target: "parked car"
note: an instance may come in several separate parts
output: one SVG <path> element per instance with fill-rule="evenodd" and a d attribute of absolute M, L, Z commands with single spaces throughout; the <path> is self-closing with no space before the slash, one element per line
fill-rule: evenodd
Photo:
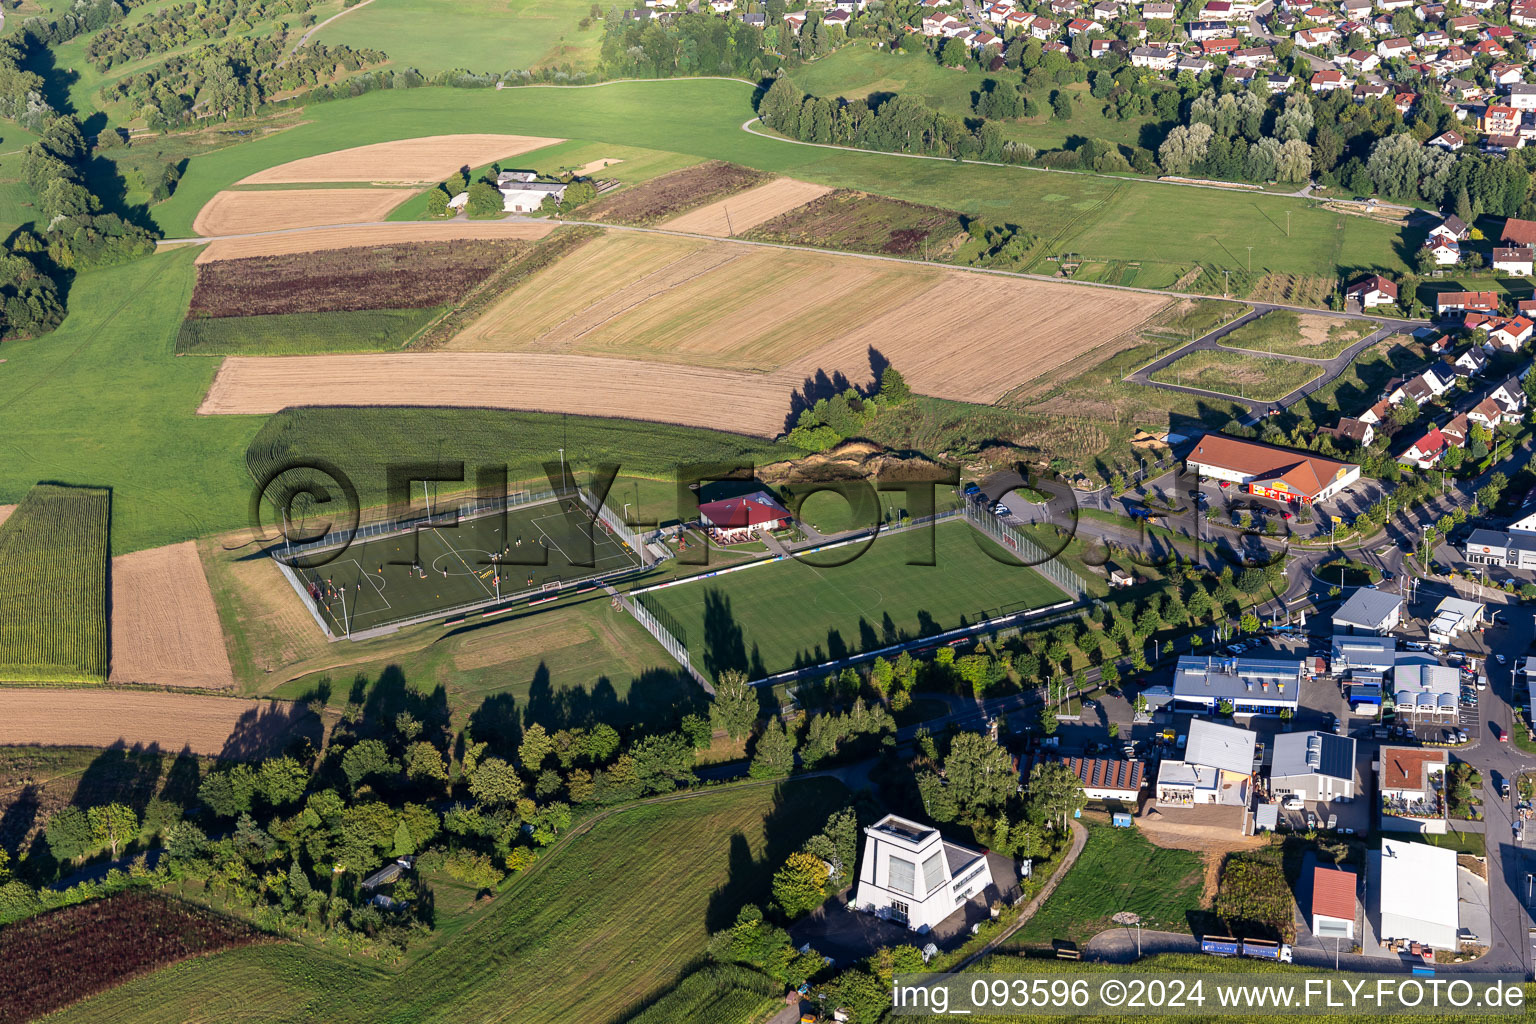
<path fill-rule="evenodd" d="M 1293 794 L 1286 796 L 1282 804 L 1285 809 L 1292 810 L 1301 810 L 1304 806 L 1304 801 L 1299 795 Z"/>
<path fill-rule="evenodd" d="M 1219 487 L 1224 490 L 1230 488 L 1231 484 L 1229 481 L 1221 481 Z"/>
<path fill-rule="evenodd" d="M 1456 734 L 1455 730 L 1449 729 L 1444 729 L 1442 732 L 1442 740 L 1447 743 L 1452 743 L 1456 742 Z"/>
<path fill-rule="evenodd" d="M 1495 723 L 1489 722 L 1489 728 L 1494 734 L 1498 742 L 1503 743 L 1508 743 L 1508 732 L 1504 729 Z"/>
<path fill-rule="evenodd" d="M 1327 828 L 1334 831 L 1337 827 L 1337 823 L 1338 819 L 1336 814 L 1330 814 L 1328 817 Z"/>
<path fill-rule="evenodd" d="M 1507 665 L 1507 660 L 1506 656 L 1500 653 L 1501 654 L 1495 654 L 1495 658 L 1498 664 L 1503 665 Z"/>
<path fill-rule="evenodd" d="M 980 489 L 979 485 L 973 481 L 967 483 L 963 489 L 963 493 L 968 496 L 979 493 Z"/>
<path fill-rule="evenodd" d="M 1314 829 L 1318 827 L 1318 820 L 1314 812 L 1308 811 L 1306 815 L 1306 819 L 1308 827 Z"/>
<path fill-rule="evenodd" d="M 1478 690 L 1485 690 L 1487 687 L 1487 679 L 1485 675 L 1480 675 L 1477 677 L 1476 688 Z"/>
<path fill-rule="evenodd" d="M 1463 729 L 1458 728 L 1456 730 L 1457 741 L 1460 743 L 1466 743 L 1469 739 L 1468 733 Z"/>

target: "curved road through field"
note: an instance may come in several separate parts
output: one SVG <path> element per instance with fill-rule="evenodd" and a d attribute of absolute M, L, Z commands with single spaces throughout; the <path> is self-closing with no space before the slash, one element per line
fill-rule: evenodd
<path fill-rule="evenodd" d="M 1333 382 L 1350 366 L 1359 355 L 1393 333 L 1409 333 L 1429 322 L 1352 313 L 1312 310 L 1312 312 L 1343 319 L 1364 320 L 1381 324 L 1380 328 L 1356 342 L 1337 356 L 1325 360 L 1285 354 L 1250 353 L 1259 357 L 1315 364 L 1325 369 L 1322 375 L 1276 401 L 1260 401 L 1210 390 L 1152 380 L 1151 375 L 1170 366 L 1188 354 L 1202 350 L 1247 353 L 1247 349 L 1233 349 L 1220 345 L 1220 340 L 1236 329 L 1276 309 L 1291 310 L 1295 308 L 1254 302 L 1252 311 L 1165 355 L 1135 371 L 1122 380 L 1146 386 L 1243 405 L 1248 409 L 1247 423 L 1257 422 L 1269 409 L 1285 409 Z"/>
<path fill-rule="evenodd" d="M 311 37 L 334 21 L 371 4 L 374 0 L 359 0 L 361 1 L 333 15 L 308 29 L 300 38 L 293 47 L 275 67 L 281 68 L 290 61 L 295 53 L 309 42 Z"/>

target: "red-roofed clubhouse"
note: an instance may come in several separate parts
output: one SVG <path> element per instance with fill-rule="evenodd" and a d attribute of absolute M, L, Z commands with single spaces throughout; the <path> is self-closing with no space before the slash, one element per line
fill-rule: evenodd
<path fill-rule="evenodd" d="M 1313 454 L 1220 434 L 1206 434 L 1198 440 L 1186 460 L 1188 469 L 1202 477 L 1242 484 L 1253 495 L 1282 501 L 1308 504 L 1331 497 L 1359 479 L 1359 466 Z"/>

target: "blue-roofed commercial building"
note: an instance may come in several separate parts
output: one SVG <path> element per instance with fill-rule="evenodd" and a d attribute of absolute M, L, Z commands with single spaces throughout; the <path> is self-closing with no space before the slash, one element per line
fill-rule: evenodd
<path fill-rule="evenodd" d="M 1398 657 L 1396 638 L 1387 636 L 1352 635 L 1334 634 L 1329 664 L 1330 671 L 1336 678 L 1348 680 L 1347 697 L 1351 705 L 1357 712 L 1374 709 L 1382 705 L 1388 675 L 1395 667 Z"/>
<path fill-rule="evenodd" d="M 1216 712 L 1222 701 L 1231 701 L 1234 715 L 1242 716 L 1260 714 L 1278 715 L 1282 709 L 1297 710 L 1303 681 L 1307 676 L 1305 663 L 1302 659 L 1182 656 L 1178 659 L 1172 687 L 1175 704 L 1179 709 Z"/>

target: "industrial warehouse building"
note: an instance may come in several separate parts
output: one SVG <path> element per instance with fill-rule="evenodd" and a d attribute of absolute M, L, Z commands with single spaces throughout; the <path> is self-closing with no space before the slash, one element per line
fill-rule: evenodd
<path fill-rule="evenodd" d="M 1456 950 L 1459 927 L 1459 911 L 1456 851 L 1420 843 L 1383 838 L 1380 854 L 1380 881 L 1377 890 L 1379 906 L 1379 926 L 1376 933 L 1382 940 L 1421 944 L 1435 950 L 1447 951 Z"/>
<path fill-rule="evenodd" d="M 1231 701 L 1234 715 L 1279 714 L 1282 709 L 1297 710 L 1302 683 L 1306 675 L 1304 662 L 1298 659 L 1183 656 L 1178 659 L 1172 689 L 1175 703 L 1185 710 L 1217 711 L 1222 701 Z"/>
<path fill-rule="evenodd" d="M 1377 635 L 1386 634 L 1399 627 L 1403 621 L 1404 599 L 1399 595 L 1362 587 L 1356 590 L 1331 617 L 1335 631 Z"/>

